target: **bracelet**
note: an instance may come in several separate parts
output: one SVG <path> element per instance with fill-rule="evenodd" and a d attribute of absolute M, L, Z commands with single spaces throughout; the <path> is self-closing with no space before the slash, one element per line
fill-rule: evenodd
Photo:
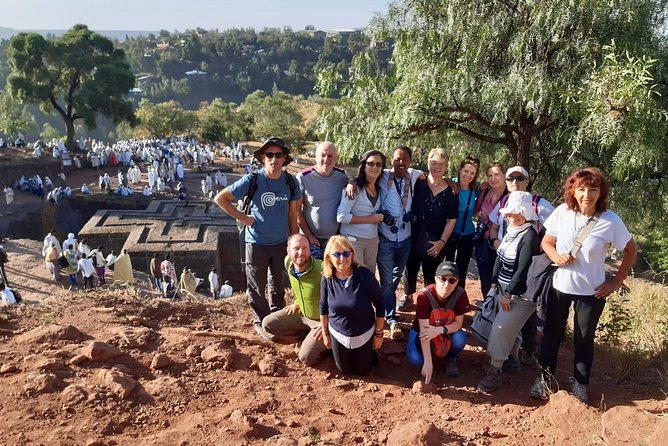
<path fill-rule="evenodd" d="M 441 238 L 439 239 L 445 246 L 447 244 L 446 241 Z"/>
<path fill-rule="evenodd" d="M 381 334 L 381 336 L 384 332 L 384 329 L 377 329 L 373 332 L 376 334 Z"/>

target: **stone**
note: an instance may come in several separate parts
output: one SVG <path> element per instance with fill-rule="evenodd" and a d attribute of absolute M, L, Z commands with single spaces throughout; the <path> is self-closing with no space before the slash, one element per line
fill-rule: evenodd
<path fill-rule="evenodd" d="M 82 353 L 84 355 L 91 360 L 96 361 L 103 362 L 115 358 L 124 354 L 120 349 L 109 344 L 103 342 L 97 341 L 93 341 L 83 348 Z"/>
<path fill-rule="evenodd" d="M 268 355 L 263 358 L 257 362 L 257 366 L 259 371 L 261 375 L 268 376 L 272 376 L 276 373 L 278 364 L 275 358 L 269 355 Z"/>
<path fill-rule="evenodd" d="M 65 403 L 70 405 L 82 403 L 86 401 L 88 397 L 88 393 L 83 387 L 76 385 L 68 385 L 61 393 L 61 400 Z"/>
<path fill-rule="evenodd" d="M 83 354 L 79 354 L 71 358 L 68 362 L 69 365 L 80 365 L 89 360 L 87 356 Z"/>
<path fill-rule="evenodd" d="M 163 376 L 153 380 L 143 383 L 144 390 L 155 399 L 159 401 L 165 401 L 171 398 L 182 397 L 186 396 L 187 393 L 182 381 L 177 378 L 167 376 Z"/>
<path fill-rule="evenodd" d="M 199 357 L 201 354 L 202 350 L 202 346 L 197 344 L 193 344 L 195 345 L 190 345 L 186 348 L 185 352 L 186 356 L 191 357 Z"/>
<path fill-rule="evenodd" d="M 443 432 L 431 423 L 424 420 L 416 420 L 416 421 L 401 423 L 403 422 L 396 423 L 395 427 L 388 436 L 387 441 L 387 446 L 403 446 L 407 445 L 418 446 L 435 446 L 443 444 L 446 436 Z"/>
<path fill-rule="evenodd" d="M 601 435 L 608 446 L 618 446 L 646 445 L 659 444 L 647 441 L 655 432 L 661 419 L 655 415 L 633 407 L 627 406 L 616 406 L 605 412 L 601 418 L 602 431 Z M 668 440 L 668 437 L 663 437 L 664 441 Z"/>
<path fill-rule="evenodd" d="M 129 367 L 128 367 L 123 364 L 114 364 L 111 368 L 112 370 L 116 370 L 120 372 L 124 373 L 128 375 L 132 375 L 132 372 Z"/>
<path fill-rule="evenodd" d="M 98 371 L 97 378 L 98 383 L 110 389 L 114 394 L 123 399 L 127 399 L 137 385 L 137 382 L 131 377 L 121 372 L 114 370 L 103 369 Z"/>
<path fill-rule="evenodd" d="M 598 435 L 597 426 L 600 426 L 600 417 L 596 410 L 591 407 L 584 404 L 578 400 L 564 389 L 550 395 L 549 402 L 535 411 L 531 417 L 532 421 L 539 422 L 536 418 L 543 419 L 556 430 L 552 436 L 557 437 L 556 440 L 569 444 L 585 444 L 593 435 Z"/>
<path fill-rule="evenodd" d="M 126 327 L 128 326 L 119 328 L 116 334 L 117 343 L 121 348 L 138 349 L 146 348 L 149 342 L 156 337 L 155 333 L 145 327 Z"/>
<path fill-rule="evenodd" d="M 0 374 L 6 374 L 15 373 L 19 371 L 19 369 L 13 364 L 3 364 L 0 368 Z"/>
<path fill-rule="evenodd" d="M 163 368 L 168 366 L 172 363 L 172 359 L 171 361 L 170 357 L 163 353 L 159 353 L 155 354 L 152 360 L 150 367 L 154 370 Z"/>
<path fill-rule="evenodd" d="M 54 372 L 63 369 L 65 365 L 64 361 L 60 359 L 48 358 L 43 356 L 35 355 L 29 355 L 23 358 L 23 362 L 26 368 L 30 369 L 46 371 Z"/>
<path fill-rule="evenodd" d="M 298 441 L 292 437 L 288 435 L 276 435 L 270 438 L 263 444 L 266 446 L 298 446 Z"/>
<path fill-rule="evenodd" d="M 235 353 L 233 348 L 224 342 L 218 342 L 205 348 L 201 353 L 201 357 L 204 361 L 209 363 L 218 362 L 222 363 L 224 369 L 229 370 L 232 368 Z"/>
<path fill-rule="evenodd" d="M 85 336 L 75 327 L 71 325 L 64 325 L 50 324 L 52 325 L 41 326 L 20 335 L 15 338 L 15 342 L 24 343 L 36 344 L 47 343 L 52 343 L 59 340 L 80 341 L 84 340 Z"/>
<path fill-rule="evenodd" d="M 411 394 L 434 394 L 438 393 L 438 389 L 436 385 L 431 382 L 427 384 L 420 380 L 421 381 L 416 381 L 413 385 L 411 389 Z"/>
<path fill-rule="evenodd" d="M 40 374 L 34 374 L 28 375 L 26 383 L 23 388 L 24 392 L 31 394 L 53 393 L 59 388 L 61 383 L 57 376 L 50 373 L 42 373 Z"/>
<path fill-rule="evenodd" d="M 248 434 L 254 430 L 254 424 L 252 420 L 239 409 L 235 409 L 230 415 L 230 421 L 243 431 L 244 434 Z"/>

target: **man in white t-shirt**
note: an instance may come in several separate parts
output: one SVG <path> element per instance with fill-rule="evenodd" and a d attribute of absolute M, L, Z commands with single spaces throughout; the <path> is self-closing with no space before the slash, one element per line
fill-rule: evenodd
<path fill-rule="evenodd" d="M 221 298 L 227 298 L 231 297 L 233 293 L 233 289 L 231 285 L 229 284 L 229 280 L 226 280 L 224 284 L 221 286 L 219 296 Z"/>
<path fill-rule="evenodd" d="M 210 284 L 210 290 L 213 298 L 216 298 L 218 293 L 219 285 L 219 278 L 215 268 L 216 267 L 212 268 L 208 276 L 209 286 Z"/>

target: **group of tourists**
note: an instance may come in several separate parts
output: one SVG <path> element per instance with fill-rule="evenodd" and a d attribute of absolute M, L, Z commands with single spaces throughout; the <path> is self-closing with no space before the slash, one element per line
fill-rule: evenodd
<path fill-rule="evenodd" d="M 244 229 L 247 294 L 258 335 L 280 343 L 300 343 L 299 359 L 308 366 L 317 363 L 329 349 L 340 372 L 365 375 L 378 358 L 388 324 L 390 340 L 404 338 L 399 314 L 415 306 L 415 314 L 408 335 L 407 355 L 409 362 L 418 366 L 427 383 L 438 366 L 449 376 L 460 375 L 456 359 L 468 342 L 462 323 L 471 307 L 465 284 L 470 259 L 475 254 L 484 300 L 482 314 L 486 315 L 487 329 L 475 334 L 485 343 L 490 359 L 489 371 L 478 387 L 490 393 L 503 384 L 502 371 L 518 372 L 522 363 L 540 366 L 541 373 L 529 391 L 533 397 L 546 399 L 571 305 L 575 307 L 573 395 L 586 403 L 592 364 L 595 330 L 607 297 L 621 286 L 638 254 L 635 242 L 619 217 L 607 208 L 609 193 L 607 181 L 597 168 L 576 169 L 564 182 L 563 203 L 556 208 L 539 195 L 529 192 L 530 174 L 522 165 L 506 169 L 499 163 L 492 163 L 481 173 L 480 161 L 468 156 L 458 166 L 456 178 L 447 178 L 449 157 L 444 149 L 433 149 L 428 154 L 427 173 L 411 167 L 412 150 L 404 145 L 396 147 L 389 162 L 384 153 L 373 149 L 361 155 L 355 178 L 350 179 L 337 165 L 336 147 L 328 141 L 318 144 L 315 154 L 316 164 L 292 176 L 283 168 L 292 161 L 288 145 L 280 138 L 269 138 L 253 155 L 260 167 L 219 192 L 213 200 Z M 609 247 L 625 251 L 617 275 L 606 279 L 604 264 Z M 547 262 L 544 295 L 536 297 L 536 276 L 528 273 L 542 253 Z M 294 303 L 285 306 L 285 272 L 293 289 Z M 415 289 L 420 268 L 424 278 L 424 289 Z M 403 279 L 404 295 L 397 301 L 396 290 Z"/>

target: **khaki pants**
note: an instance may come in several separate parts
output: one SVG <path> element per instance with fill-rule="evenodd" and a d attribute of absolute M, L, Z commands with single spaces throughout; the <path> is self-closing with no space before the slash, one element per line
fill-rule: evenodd
<path fill-rule="evenodd" d="M 532 301 L 521 298 L 513 298 L 511 301 L 511 310 L 507 312 L 499 305 L 499 311 L 492 325 L 492 329 L 489 338 L 487 349 L 491 359 L 491 365 L 500 368 L 508 357 L 516 344 L 519 346 L 517 342 L 517 337 L 521 330 L 524 324 L 536 309 L 536 304 Z M 497 293 L 496 298 L 500 299 L 501 295 Z"/>
<path fill-rule="evenodd" d="M 285 308 L 267 315 L 262 322 L 262 327 L 274 343 L 289 344 L 301 342 L 301 346 L 299 352 L 299 360 L 306 365 L 313 365 L 321 360 L 326 350 L 323 340 L 316 340 L 314 337 L 315 330 L 320 326 L 320 322 L 309 319 L 305 317 L 300 313 L 289 315 Z"/>

